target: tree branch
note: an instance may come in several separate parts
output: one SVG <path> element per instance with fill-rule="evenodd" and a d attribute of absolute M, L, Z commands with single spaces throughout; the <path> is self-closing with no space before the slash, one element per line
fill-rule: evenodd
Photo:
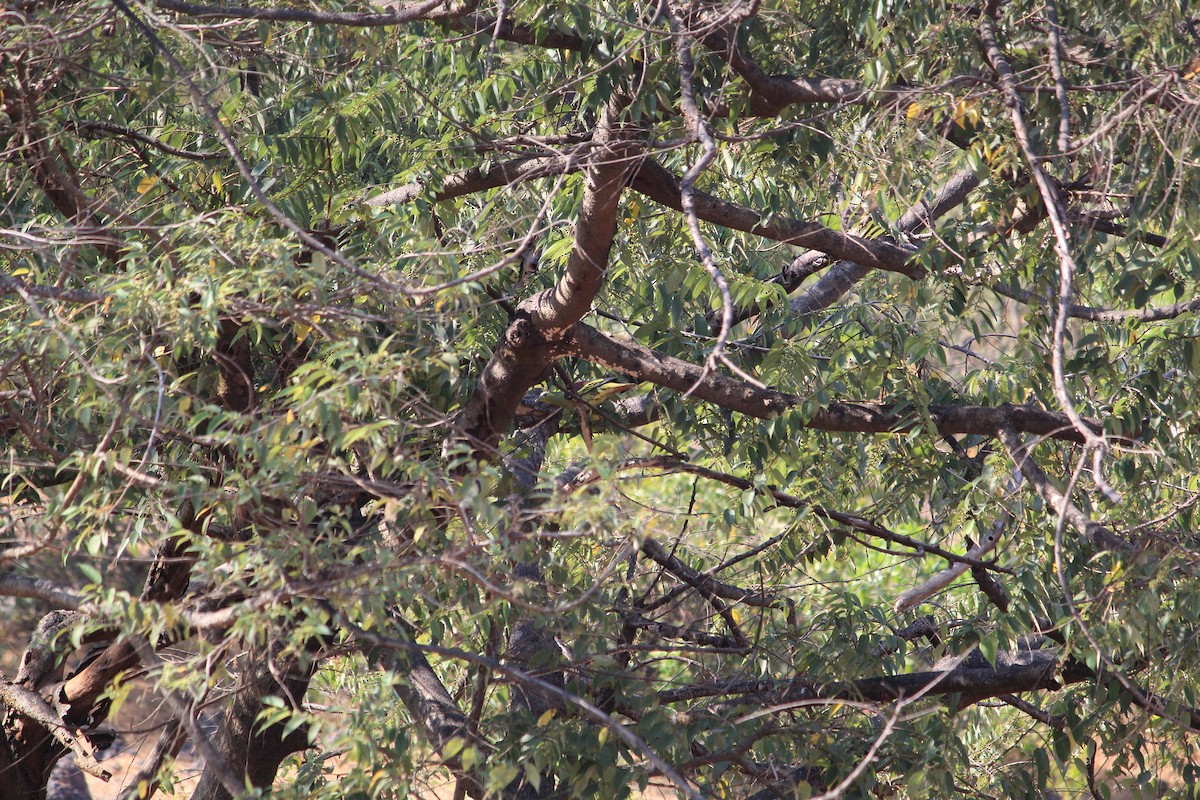
<path fill-rule="evenodd" d="M 770 594 L 748 590 L 718 581 L 711 576 L 697 571 L 666 550 L 650 536 L 642 541 L 641 551 L 653 560 L 663 566 L 666 570 L 704 595 L 714 596 L 751 606 L 763 608 L 772 608 L 782 606 L 784 602 Z"/>
<path fill-rule="evenodd" d="M 228 153 L 224 151 L 195 151 L 171 146 L 160 140 L 128 127 L 105 121 L 92 120 L 79 123 L 74 127 L 80 132 L 86 134 L 90 132 L 102 132 L 119 138 L 130 139 L 146 144 L 164 153 L 189 160 L 202 161 L 220 160 L 228 157 Z"/>
<path fill-rule="evenodd" d="M 75 610 L 79 608 L 81 599 L 74 589 L 40 578 L 34 578 L 18 575 L 10 570 L 0 571 L 0 596 L 18 597 L 39 599 L 52 605 L 57 608 Z"/>
<path fill-rule="evenodd" d="M 458 3 L 453 0 L 428 0 L 411 4 L 375 3 L 382 7 L 392 7 L 388 11 L 380 13 L 340 12 L 325 12 L 294 8 L 264 8 L 233 6 L 221 6 L 190 3 L 183 0 L 160 0 L 157 6 L 191 16 L 213 19 L 249 19 L 365 27 L 389 26 L 420 20 L 434 21 L 464 15 L 470 10 L 471 5 Z"/>
<path fill-rule="evenodd" d="M 722 200 L 703 192 L 695 191 L 695 210 L 698 218 L 710 223 L 757 235 L 772 240 L 816 250 L 872 268 L 899 273 L 914 279 L 922 278 L 926 271 L 914 260 L 914 251 L 883 240 L 871 240 L 838 232 L 817 223 L 776 216 L 764 219 L 764 215 L 748 207 Z M 680 182 L 674 175 L 651 159 L 646 158 L 632 181 L 631 187 L 664 206 L 682 212 Z"/>
<path fill-rule="evenodd" d="M 829 267 L 815 285 L 791 303 L 792 313 L 798 315 L 810 314 L 832 305 L 869 273 L 870 269 L 852 261 L 838 261 L 829 266 L 835 259 L 821 250 L 811 250 L 797 257 L 771 281 L 782 286 L 787 293 L 794 291 L 809 276 Z M 932 223 L 964 202 L 981 182 L 973 169 L 963 169 L 951 176 L 928 199 L 924 198 L 913 204 L 895 223 L 895 232 L 903 234 L 913 234 L 930 227 Z M 739 308 L 735 314 L 735 321 L 741 321 L 757 313 L 757 308 Z M 711 313 L 707 319 L 711 328 L 719 323 Z"/>
<path fill-rule="evenodd" d="M 453 173 L 445 177 L 440 190 L 432 194 L 431 198 L 435 203 L 479 192 L 545 177 L 570 173 L 578 170 L 586 163 L 583 157 L 591 146 L 591 142 L 583 142 L 570 149 L 566 154 L 549 156 L 543 155 L 522 156 L 497 163 L 486 169 L 478 167 Z M 418 180 L 374 196 L 366 201 L 368 205 L 377 206 L 407 203 L 420 196 L 426 189 L 426 185 Z"/>
<path fill-rule="evenodd" d="M 604 279 L 616 227 L 618 203 L 629 173 L 636 168 L 642 152 L 637 143 L 638 131 L 620 120 L 629 98 L 618 94 L 608 104 L 593 139 L 588 159 L 588 175 L 575 232 L 574 245 L 565 270 L 555 286 L 526 299 L 518 308 L 518 318 L 509 326 L 486 367 L 460 418 L 460 430 L 476 451 L 488 455 L 501 434 L 509 428 L 525 391 L 543 378 L 554 359 L 561 355 L 561 342 L 571 327 L 590 309 Z"/>
<path fill-rule="evenodd" d="M 564 346 L 564 354 L 580 357 L 643 381 L 649 381 L 756 418 L 770 418 L 808 402 L 803 398 L 770 388 L 761 389 L 717 373 L 703 374 L 702 368 L 685 361 L 659 353 L 632 340 L 618 340 L 583 323 L 578 323 Z M 944 435 L 973 434 L 993 436 L 1003 424 L 1041 436 L 1075 442 L 1082 439 L 1064 415 L 1028 406 L 960 406 L 939 404 L 929 406 L 928 411 L 938 431 Z M 919 425 L 919 418 L 905 406 L 883 403 L 835 403 L 814 411 L 804 426 L 819 430 L 866 433 L 895 433 L 910 430 Z M 1097 433 L 1102 429 L 1094 422 L 1090 424 Z"/>
<path fill-rule="evenodd" d="M 1026 446 L 1017 435 L 1017 431 L 1011 424 L 1002 424 L 997 429 L 999 436 L 1013 462 L 1042 498 L 1078 532 L 1099 549 L 1129 553 L 1134 549 L 1131 543 L 1113 533 L 1080 510 L 1066 497 L 1034 461 Z"/>

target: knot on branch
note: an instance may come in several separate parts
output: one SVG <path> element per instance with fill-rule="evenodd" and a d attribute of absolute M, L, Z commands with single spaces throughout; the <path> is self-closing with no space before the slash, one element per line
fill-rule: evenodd
<path fill-rule="evenodd" d="M 534 327 L 528 319 L 524 318 L 518 318 L 509 326 L 505 333 L 505 341 L 512 349 L 520 349 L 528 344 L 536 334 Z"/>

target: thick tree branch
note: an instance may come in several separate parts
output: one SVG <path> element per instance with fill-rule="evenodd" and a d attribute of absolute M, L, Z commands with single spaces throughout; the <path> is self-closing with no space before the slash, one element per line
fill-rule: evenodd
<path fill-rule="evenodd" d="M 406 4 L 380 2 L 374 3 L 389 10 L 378 13 L 346 12 L 324 12 L 298 8 L 268 8 L 212 5 L 191 3 L 180 0 L 162 0 L 156 5 L 182 14 L 209 19 L 248 19 L 364 27 L 390 26 L 420 20 L 438 20 L 463 15 L 469 12 L 473 4 L 461 4 L 452 0 L 430 0 Z"/>
<path fill-rule="evenodd" d="M 617 95 L 606 108 L 588 154 L 588 173 L 572 251 L 565 270 L 555 286 L 525 300 L 518 309 L 518 318 L 509 326 L 486 367 L 461 417 L 460 429 L 476 450 L 489 455 L 498 438 L 510 426 L 525 391 L 544 378 L 554 359 L 561 355 L 561 341 L 573 325 L 588 312 L 602 285 L 616 228 L 618 202 L 630 172 L 636 169 L 642 154 L 637 144 L 638 131 L 621 120 L 628 98 Z"/>
<path fill-rule="evenodd" d="M 704 373 L 701 367 L 657 352 L 631 340 L 619 340 L 580 322 L 565 345 L 565 354 L 580 357 L 643 381 L 649 381 L 756 418 L 771 418 L 806 402 L 803 398 L 770 388 L 762 389 L 717 373 Z M 1064 415 L 1028 406 L 961 406 L 937 404 L 929 407 L 929 414 L 939 432 L 945 435 L 974 434 L 993 436 L 1000 427 L 1007 424 L 1018 430 L 1046 437 L 1076 442 L 1082 439 Z M 859 403 L 834 403 L 815 411 L 805 424 L 810 428 L 837 432 L 890 433 L 908 431 L 920 425 L 919 417 L 906 408 L 893 404 L 863 402 Z M 1094 422 L 1093 430 L 1102 430 Z"/>
<path fill-rule="evenodd" d="M 301 725 L 289 731 L 282 721 L 263 726 L 259 721 L 264 699 L 268 694 L 281 696 L 297 714 L 303 712 L 301 705 L 315 666 L 315 661 L 300 665 L 294 658 L 277 659 L 270 654 L 270 645 L 256 646 L 242 662 L 238 685 L 223 715 L 221 725 L 216 735 L 215 746 L 221 757 L 220 765 L 206 766 L 191 800 L 231 800 L 226 777 L 217 772 L 230 768 L 236 777 L 254 787 L 269 788 L 273 783 L 280 764 L 285 757 L 309 747 L 307 725 Z"/>
<path fill-rule="evenodd" d="M 35 598 L 48 603 L 57 608 L 74 610 L 79 608 L 81 599 L 75 590 L 42 578 L 22 576 L 8 570 L 0 571 L 0 596 Z"/>
<path fill-rule="evenodd" d="M 101 768 L 95 757 L 94 749 L 82 733 L 63 724 L 50 704 L 36 692 L 0 679 L 0 701 L 11 710 L 46 729 L 63 748 L 75 753 L 75 761 L 80 769 L 105 781 L 111 779 L 111 773 Z"/>
<path fill-rule="evenodd" d="M 916 279 L 923 277 L 926 271 L 915 260 L 913 251 L 883 240 L 870 240 L 842 233 L 816 223 L 777 216 L 766 218 L 758 211 L 696 191 L 695 196 L 696 215 L 706 222 L 761 236 L 768 239 L 820 251 L 871 268 L 894 272 Z M 645 159 L 630 186 L 662 205 L 678 211 L 682 210 L 679 179 L 653 160 Z"/>
<path fill-rule="evenodd" d="M 564 273 L 553 288 L 542 292 L 521 304 L 521 310 L 527 312 L 532 323 L 545 336 L 557 339 L 588 312 L 602 284 L 617 226 L 617 209 L 621 194 L 629 175 L 638 170 L 642 150 L 636 143 L 638 131 L 620 120 L 629 98 L 617 97 L 607 106 L 592 142 L 586 183 L 572 250 Z"/>

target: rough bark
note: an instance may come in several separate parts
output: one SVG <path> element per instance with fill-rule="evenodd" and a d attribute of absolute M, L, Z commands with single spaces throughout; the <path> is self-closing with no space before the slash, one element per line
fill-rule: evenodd
<path fill-rule="evenodd" d="M 816 223 L 779 216 L 766 217 L 756 210 L 697 191 L 695 207 L 697 216 L 704 221 L 753 234 L 772 240 L 812 249 L 871 268 L 894 272 L 916 279 L 924 276 L 926 270 L 914 261 L 914 251 L 883 240 L 871 240 L 839 232 Z M 679 180 L 654 161 L 646 160 L 635 175 L 631 187 L 663 205 L 678 211 L 682 210 Z"/>
<path fill-rule="evenodd" d="M 573 246 L 566 269 L 555 286 L 525 300 L 517 310 L 517 319 L 508 327 L 488 363 L 460 419 L 459 429 L 475 451 L 489 456 L 501 434 L 509 428 L 524 392 L 544 378 L 553 361 L 562 354 L 561 341 L 570 329 L 589 310 L 602 285 L 616 228 L 617 208 L 628 174 L 637 167 L 640 150 L 636 145 L 638 132 L 620 119 L 628 99 L 619 95 L 606 107 L 588 157 L 587 179 Z"/>
<path fill-rule="evenodd" d="M 760 388 L 670 356 L 659 353 L 632 340 L 615 338 L 580 322 L 574 329 L 565 349 L 567 354 L 580 357 L 643 381 L 648 381 L 756 418 L 771 418 L 806 402 L 804 398 L 770 388 Z M 962 406 L 935 404 L 928 407 L 929 416 L 942 435 L 974 434 L 992 436 L 1004 425 L 1010 425 L 1017 430 L 1072 442 L 1081 441 L 1081 437 L 1064 415 L 1029 406 Z M 902 432 L 921 425 L 919 416 L 909 407 L 885 403 L 835 403 L 814 411 L 805 424 L 809 428 L 838 432 L 881 433 Z"/>
<path fill-rule="evenodd" d="M 293 661 L 271 664 L 272 656 L 262 648 L 250 651 L 242 669 L 238 684 L 226 709 L 214 743 L 225 764 L 253 787 L 270 788 L 283 759 L 308 747 L 307 726 L 301 726 L 285 735 L 282 721 L 261 729 L 257 721 L 267 695 L 281 695 L 294 709 L 301 705 L 315 664 L 301 665 Z M 230 796 L 212 765 L 207 765 L 191 800 L 230 800 Z M 283 676 L 282 682 L 275 675 Z"/>

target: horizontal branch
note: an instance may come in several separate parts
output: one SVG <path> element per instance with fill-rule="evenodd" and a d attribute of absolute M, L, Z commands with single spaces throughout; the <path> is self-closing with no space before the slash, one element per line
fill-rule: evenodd
<path fill-rule="evenodd" d="M 19 279 L 7 277 L 0 277 L 0 294 L 20 294 L 47 299 L 68 302 L 89 303 L 102 301 L 106 299 L 106 295 L 91 292 L 84 290 L 70 289 L 34 284 Z"/>
<path fill-rule="evenodd" d="M 497 25 L 497 18 L 476 14 L 470 14 L 451 18 L 445 21 L 449 29 L 469 34 L 482 35 L 510 42 L 561 50 L 586 51 L 594 47 L 597 42 L 589 41 L 574 33 L 551 30 L 536 30 L 528 26 L 513 22 L 507 18 L 501 19 Z"/>
<path fill-rule="evenodd" d="M 1059 651 L 1055 649 L 1004 652 L 998 653 L 995 665 L 990 665 L 980 659 L 969 659 L 946 671 L 936 670 L 872 677 L 821 686 L 798 680 L 756 680 L 694 685 L 661 691 L 657 695 L 662 704 L 685 702 L 708 697 L 738 697 L 740 704 L 770 706 L 824 699 L 833 700 L 839 699 L 889 702 L 923 693 L 928 697 L 961 694 L 969 703 L 1001 695 L 1060 689 L 1063 685 L 1094 679 L 1094 675 L 1084 668 L 1058 669 Z"/>
<path fill-rule="evenodd" d="M 109 122 L 92 120 L 82 122 L 75 126 L 78 131 L 85 134 L 99 132 L 105 133 L 117 137 L 139 141 L 167 154 L 191 160 L 202 161 L 218 160 L 229 157 L 227 151 L 196 151 L 175 147 L 167 144 L 158 139 L 128 127 Z"/>
<path fill-rule="evenodd" d="M 840 298 L 868 273 L 868 268 L 851 261 L 840 261 L 819 250 L 809 250 L 796 258 L 769 282 L 781 285 L 786 293 L 791 293 L 809 276 L 830 267 L 820 280 L 802 296 L 795 299 L 790 306 L 794 314 L 809 314 L 829 306 Z M 894 228 L 897 233 L 912 234 L 931 227 L 933 222 L 963 203 L 982 182 L 972 169 L 964 169 L 955 173 L 927 198 L 923 197 L 915 203 L 896 221 Z M 756 307 L 742 307 L 735 311 L 734 320 L 739 322 L 757 313 Z M 714 313 L 708 316 L 709 326 L 715 330 L 720 325 L 718 315 Z"/>
<path fill-rule="evenodd" d="M 765 419 L 774 417 L 806 402 L 804 398 L 770 388 L 760 388 L 653 350 L 635 341 L 614 338 L 581 322 L 575 326 L 564 345 L 565 354 L 580 357 L 643 381 L 655 383 L 749 416 Z M 944 435 L 971 434 L 993 436 L 1005 424 L 1018 430 L 1064 441 L 1079 442 L 1082 438 L 1064 415 L 1029 406 L 975 406 L 935 404 L 928 407 L 928 413 L 938 432 Z M 901 433 L 919 426 L 921 422 L 912 405 L 868 402 L 850 403 L 835 402 L 815 410 L 805 424 L 808 428 L 839 432 L 870 433 Z M 1091 423 L 1097 433 L 1102 432 L 1099 425 Z"/>
<path fill-rule="evenodd" d="M 1165 306 L 1151 306 L 1135 309 L 1112 309 L 1070 304 L 1067 308 L 1067 317 L 1105 323 L 1152 322 L 1174 319 L 1189 313 L 1200 313 L 1200 297 Z M 1016 289 L 995 285 L 984 285 L 1003 296 L 1021 303 L 1027 304 L 1044 298 L 1027 289 Z"/>
<path fill-rule="evenodd" d="M 435 203 L 526 181 L 578 171 L 586 164 L 585 155 L 590 144 L 586 142 L 566 154 L 550 156 L 522 156 L 497 163 L 486 169 L 477 167 L 453 173 L 444 178 L 442 188 L 432 194 L 431 198 Z M 367 205 L 380 206 L 407 203 L 420 196 L 428 188 L 424 182 L 415 181 L 382 193 L 367 200 Z"/>
<path fill-rule="evenodd" d="M 57 608 L 75 610 L 79 608 L 82 601 L 75 589 L 44 579 L 19 575 L 11 571 L 0 571 L 0 596 L 18 597 L 42 600 Z"/>
<path fill-rule="evenodd" d="M 213 19 L 244 19 L 338 25 L 356 27 L 375 27 L 401 24 L 418 20 L 434 21 L 468 14 L 468 7 L 449 0 L 432 0 L 404 5 L 396 5 L 384 12 L 327 12 L 296 8 L 281 8 L 207 5 L 188 2 L 184 0 L 159 0 L 157 6 L 191 16 Z"/>

